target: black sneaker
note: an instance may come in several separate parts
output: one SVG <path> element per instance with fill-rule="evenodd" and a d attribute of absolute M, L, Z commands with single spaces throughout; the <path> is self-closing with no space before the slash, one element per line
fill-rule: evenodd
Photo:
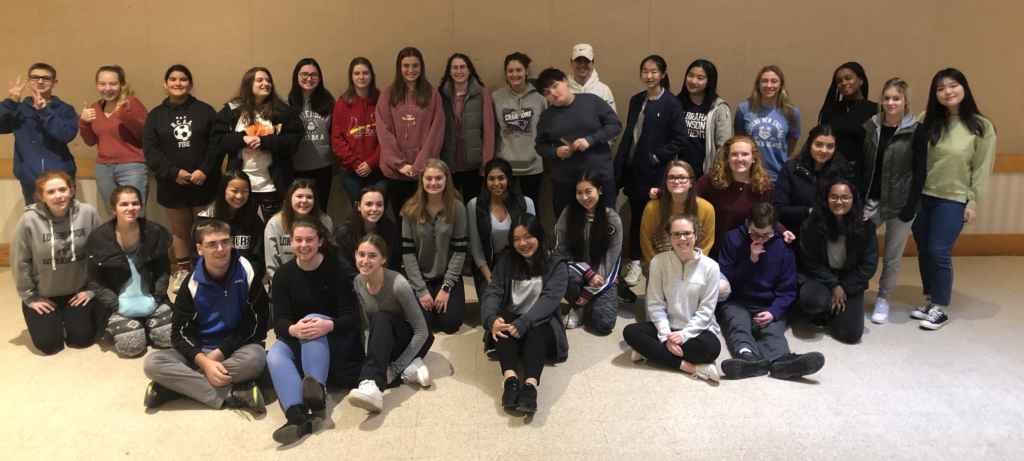
<path fill-rule="evenodd" d="M 828 325 L 828 321 L 829 315 L 827 311 L 825 311 L 812 315 L 811 320 L 811 325 L 818 329 L 826 329 Z"/>
<path fill-rule="evenodd" d="M 943 327 L 948 322 L 948 317 L 942 310 L 933 307 L 929 312 L 926 318 L 920 321 L 920 327 L 929 330 L 937 330 Z"/>
<path fill-rule="evenodd" d="M 921 304 L 911 311 L 910 317 L 914 319 L 923 320 L 927 318 L 933 306 L 930 299 L 925 299 Z"/>
<path fill-rule="evenodd" d="M 302 379 L 302 393 L 305 404 L 313 415 L 322 419 L 326 419 L 326 390 L 313 376 L 307 375 Z"/>
<path fill-rule="evenodd" d="M 157 408 L 170 401 L 178 399 L 183 397 L 183 395 L 177 392 L 171 390 L 153 381 L 151 381 L 147 388 L 144 400 L 144 404 L 146 408 Z"/>
<path fill-rule="evenodd" d="M 517 410 L 526 413 L 535 413 L 537 410 L 537 391 L 536 387 L 530 384 L 524 384 L 520 393 L 518 401 Z"/>
<path fill-rule="evenodd" d="M 772 376 L 778 379 L 788 379 L 794 377 L 801 377 L 815 373 L 821 369 L 825 362 L 824 356 L 819 352 L 809 352 L 811 353 L 801 354 L 788 353 L 771 363 L 770 370 Z"/>
<path fill-rule="evenodd" d="M 286 424 L 274 432 L 272 436 L 273 440 L 284 445 L 288 445 L 296 442 L 306 435 L 315 433 L 322 427 L 323 419 L 308 413 L 305 406 L 301 405 L 293 405 L 287 409 L 285 413 L 287 420 Z"/>
<path fill-rule="evenodd" d="M 520 385 L 517 377 L 508 377 L 504 383 L 504 391 L 502 397 L 502 406 L 506 408 L 515 408 L 518 406 L 520 398 Z"/>
<path fill-rule="evenodd" d="M 737 357 L 726 360 L 721 363 L 721 368 L 726 377 L 733 379 L 742 379 L 752 377 L 768 375 L 769 362 L 757 355 L 750 352 L 743 352 Z"/>
<path fill-rule="evenodd" d="M 238 409 L 248 409 L 259 415 L 266 412 L 264 399 L 260 390 L 253 380 L 248 382 L 234 385 L 228 397 L 225 401 L 225 406 Z"/>
<path fill-rule="evenodd" d="M 631 303 L 636 302 L 638 298 L 636 294 L 632 292 L 628 285 L 624 283 L 618 283 L 618 299 L 624 302 Z"/>

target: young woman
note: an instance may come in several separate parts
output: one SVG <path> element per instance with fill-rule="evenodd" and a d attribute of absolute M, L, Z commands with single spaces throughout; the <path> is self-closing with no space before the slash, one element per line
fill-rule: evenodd
<path fill-rule="evenodd" d="M 318 205 L 322 212 L 326 213 L 330 194 L 333 175 L 332 128 L 332 115 L 335 103 L 335 99 L 323 82 L 323 75 L 317 60 L 310 58 L 304 58 L 297 63 L 293 72 L 292 86 L 288 96 L 288 105 L 298 112 L 300 121 L 305 131 L 291 160 L 295 178 L 306 178 L 315 180 L 317 190 L 322 200 Z"/>
<path fill-rule="evenodd" d="M 402 249 L 405 272 L 423 310 L 426 321 L 431 330 L 438 328 L 448 334 L 453 334 L 459 330 L 464 318 L 465 296 L 462 272 L 468 246 L 466 209 L 457 193 L 451 185 L 451 173 L 444 162 L 438 159 L 430 159 L 425 162 L 420 178 L 421 187 L 401 210 L 402 222 Z"/>
<path fill-rule="evenodd" d="M 219 147 L 223 155 L 227 155 L 229 160 L 228 168 L 241 170 L 249 175 L 252 185 L 251 198 L 260 207 L 264 220 L 281 210 L 284 197 L 281 192 L 287 188 L 293 179 L 292 158 L 305 133 L 298 113 L 277 96 L 271 73 L 264 67 L 255 67 L 244 73 L 238 94 L 218 113 L 217 124 L 220 136 Z"/>
<path fill-rule="evenodd" d="M 173 65 L 165 73 L 164 86 L 168 96 L 160 105 L 152 109 L 146 119 L 143 135 L 143 150 L 147 166 L 155 173 L 157 192 L 157 202 L 166 209 L 171 228 L 173 254 L 177 267 L 171 278 L 171 293 L 176 293 L 189 272 L 190 234 L 198 214 L 214 201 L 221 172 L 223 157 L 219 152 L 218 137 L 215 132 L 216 112 L 213 108 L 190 94 L 194 83 L 191 72 L 184 65 Z"/>
<path fill-rule="evenodd" d="M 736 136 L 743 136 L 757 140 L 758 148 L 763 154 L 764 163 L 763 167 L 770 177 L 774 181 L 786 160 L 790 158 L 796 147 L 796 141 L 801 137 L 801 113 L 790 101 L 785 86 L 785 78 L 779 66 L 770 65 L 761 69 L 755 79 L 753 91 L 749 99 L 742 102 L 737 109 L 734 121 L 734 132 Z"/>
<path fill-rule="evenodd" d="M 101 224 L 93 206 L 75 200 L 75 183 L 68 174 L 58 171 L 46 171 L 36 181 L 36 203 L 28 207 L 16 225 L 11 250 L 11 271 L 18 294 L 22 301 L 22 310 L 33 345 L 45 355 L 52 355 L 64 349 L 65 341 L 69 346 L 82 348 L 91 346 L 95 340 L 97 328 L 102 328 L 102 308 L 91 300 L 96 295 L 87 288 L 87 259 L 84 253 L 88 235 Z"/>
<path fill-rule="evenodd" d="M 877 268 L 879 255 L 875 226 L 869 221 L 863 219 L 862 199 L 852 181 L 841 177 L 833 177 L 825 185 L 816 198 L 811 217 L 803 222 L 800 234 L 799 257 L 800 269 L 807 277 L 800 288 L 799 301 L 802 309 L 812 316 L 812 324 L 820 328 L 826 328 L 830 318 L 834 323 L 838 340 L 851 344 L 859 341 L 864 331 L 864 293 Z"/>
<path fill-rule="evenodd" d="M 649 358 L 656 363 L 691 374 L 695 378 L 718 382 L 720 378 L 714 362 L 722 351 L 718 336 L 720 329 L 715 319 L 720 275 L 719 265 L 695 246 L 699 236 L 697 217 L 689 214 L 673 214 L 663 229 L 671 238 L 672 251 L 661 253 L 652 260 L 650 268 L 650 279 L 647 291 L 647 314 L 650 321 L 627 325 L 623 332 L 624 340 L 633 348 L 632 359 L 638 361 Z"/>
<path fill-rule="evenodd" d="M 922 320 L 921 327 L 933 330 L 941 328 L 949 319 L 943 310 L 950 305 L 953 277 L 952 248 L 964 225 L 971 225 L 976 220 L 978 203 L 984 195 L 994 165 L 996 146 L 996 134 L 993 124 L 980 113 L 965 76 L 958 69 L 948 68 L 937 73 L 931 83 L 928 102 L 922 126 L 928 137 L 927 171 L 921 200 L 922 207 L 912 229 L 917 248 L 925 301 L 910 314 L 913 318 Z"/>
<path fill-rule="evenodd" d="M 258 280 L 262 280 L 265 270 L 265 253 L 264 240 L 265 224 L 258 214 L 257 206 L 253 201 L 249 200 L 251 185 L 248 175 L 240 170 L 229 170 L 221 177 L 216 200 L 196 217 L 196 221 L 191 234 L 191 262 L 194 267 L 200 258 L 196 245 L 196 230 L 200 224 L 208 219 L 214 218 L 229 224 L 234 242 L 233 248 L 250 263 Z"/>
<path fill-rule="evenodd" d="M 681 160 L 672 160 L 666 166 L 663 181 L 656 198 L 650 201 L 644 210 L 640 232 L 641 246 L 645 258 L 650 262 L 658 254 L 672 249 L 672 243 L 666 230 L 671 216 L 679 213 L 695 216 L 697 221 L 694 225 L 694 230 L 697 234 L 694 245 L 703 252 L 711 249 L 715 242 L 715 211 L 710 202 L 697 196 L 692 186 L 696 182 L 691 165 Z"/>
<path fill-rule="evenodd" d="M 438 158 L 445 134 L 445 120 L 440 94 L 428 82 L 425 76 L 425 67 L 421 52 L 415 48 L 407 47 L 400 51 L 397 58 L 394 83 L 381 92 L 380 101 L 385 103 L 376 105 L 376 118 L 379 125 L 378 138 L 381 146 L 380 169 L 387 178 L 387 192 L 393 210 L 401 210 L 408 199 L 414 195 L 419 187 L 417 182 L 428 159 Z M 399 214 L 396 218 L 400 227 L 402 218 Z"/>
<path fill-rule="evenodd" d="M 568 343 L 560 313 L 560 302 L 565 293 L 569 276 L 565 262 L 558 253 L 550 249 L 545 232 L 538 218 L 528 212 L 512 223 L 513 228 L 506 241 L 514 250 L 504 253 L 497 262 L 491 283 L 481 298 L 481 315 L 485 329 L 484 339 L 485 351 L 492 349 L 496 350 L 505 382 L 501 403 L 504 408 L 515 408 L 522 412 L 533 413 L 537 411 L 537 389 L 542 372 L 548 357 L 563 361 L 568 357 Z M 520 354 L 525 377 L 521 385 L 517 372 Z"/>
<path fill-rule="evenodd" d="M 578 310 L 591 305 L 591 315 L 600 335 L 609 334 L 615 326 L 618 304 L 616 283 L 620 265 L 623 229 L 621 219 L 614 209 L 606 206 L 603 188 L 604 180 L 599 173 L 589 170 L 579 175 L 576 182 L 576 200 L 571 202 L 559 218 L 555 228 L 556 238 L 556 251 L 569 263 L 569 281 L 565 297 L 570 303 L 570 311 L 566 320 L 566 328 L 575 328 L 580 325 L 584 316 Z"/>
<path fill-rule="evenodd" d="M 868 119 L 879 114 L 878 104 L 867 99 L 869 90 L 869 81 L 863 68 L 858 62 L 846 62 L 834 71 L 833 78 L 818 118 L 819 125 L 831 125 L 836 141 L 836 151 L 848 161 L 858 177 L 853 178 L 855 183 L 861 184 L 859 175 L 863 158 L 863 143 L 865 134 L 862 126 Z"/>
<path fill-rule="evenodd" d="M 837 143 L 836 134 L 830 125 L 818 125 L 809 132 L 809 137 L 798 155 L 784 164 L 775 184 L 774 206 L 778 212 L 780 222 L 788 229 L 792 229 L 798 237 L 801 224 L 810 216 L 816 196 L 821 186 L 832 176 L 844 177 L 852 180 L 854 176 L 852 168 L 843 156 L 835 156 Z"/>
<path fill-rule="evenodd" d="M 308 434 L 318 431 L 326 417 L 326 384 L 333 371 L 354 362 L 361 362 L 362 348 L 358 341 L 358 310 L 351 279 L 343 273 L 334 253 L 337 249 L 332 242 L 329 230 L 318 220 L 306 216 L 295 221 L 291 243 L 297 258 L 284 264 L 276 273 L 271 295 L 274 308 L 274 329 L 277 339 L 267 355 L 267 365 L 287 422 L 273 433 L 273 439 L 282 444 L 291 444 Z"/>
<path fill-rule="evenodd" d="M 864 210 L 877 229 L 885 225 L 885 242 L 883 252 L 882 272 L 878 284 L 878 293 L 871 321 L 881 325 L 887 322 L 889 309 L 887 299 L 896 285 L 900 264 L 924 186 L 927 167 L 927 132 L 921 128 L 917 117 L 910 114 L 910 86 L 900 78 L 892 78 L 884 84 L 880 98 L 882 111 L 864 123 L 863 166 L 860 175 L 865 185 L 863 192 L 866 196 Z"/>
<path fill-rule="evenodd" d="M 386 197 L 386 181 L 380 169 L 380 145 L 378 141 L 376 119 L 376 107 L 380 93 L 376 85 L 375 74 L 371 62 L 364 57 L 357 57 L 350 62 L 348 88 L 342 97 L 336 102 L 332 119 L 337 122 L 332 124 L 332 144 L 334 153 L 340 160 L 340 181 L 350 202 L 366 187 L 375 186 Z"/>
<path fill-rule="evenodd" d="M 106 328 L 113 337 L 115 348 L 121 357 L 138 357 L 147 351 L 147 339 L 160 348 L 171 348 L 171 309 L 167 291 L 170 274 L 170 264 L 167 253 L 171 243 L 171 234 L 160 225 L 141 217 L 142 202 L 140 191 L 133 186 L 125 185 L 115 188 L 109 197 L 112 219 L 89 234 L 85 249 L 88 257 L 87 289 L 93 292 L 101 307 L 111 313 Z"/>
<path fill-rule="evenodd" d="M 277 269 L 295 257 L 294 250 L 291 245 L 291 235 L 294 223 L 299 219 L 307 216 L 319 221 L 328 229 L 333 229 L 332 219 L 316 205 L 320 201 L 313 180 L 301 178 L 293 181 L 285 194 L 285 204 L 279 213 L 275 215 L 267 222 L 264 234 L 266 273 L 272 280 Z"/>
<path fill-rule="evenodd" d="M 489 160 L 485 166 L 486 188 L 481 191 L 480 195 L 470 200 L 467 207 L 469 242 L 469 246 L 476 291 L 478 299 L 482 300 L 487 287 L 492 279 L 492 268 L 508 244 L 512 223 L 518 222 L 520 217 L 526 214 L 536 215 L 535 203 L 528 197 L 520 197 L 510 188 L 513 169 L 510 163 L 500 158 Z"/>
<path fill-rule="evenodd" d="M 641 62 L 640 77 L 647 89 L 630 99 L 625 133 L 614 160 L 616 190 L 621 188 L 628 199 L 631 216 L 629 238 L 629 254 L 631 258 L 624 281 L 626 286 L 635 286 L 642 274 L 640 263 L 642 251 L 640 234 L 643 212 L 650 200 L 651 190 L 658 187 L 659 181 L 663 178 L 665 165 L 685 150 L 687 133 L 682 106 L 678 99 L 671 96 L 667 65 L 662 57 L 652 54 Z"/>
<path fill-rule="evenodd" d="M 385 267 L 388 256 L 388 246 L 378 234 L 365 235 L 357 249 L 355 255 L 360 274 L 353 280 L 361 314 L 360 321 L 366 353 L 358 387 L 349 393 L 349 403 L 372 412 L 383 411 L 382 391 L 389 387 L 395 387 L 403 382 L 414 382 L 423 387 L 429 387 L 432 383 L 428 370 L 422 360 L 430 348 L 434 340 L 410 283 L 400 274 Z"/>
<path fill-rule="evenodd" d="M 539 205 L 544 165 L 543 160 L 536 151 L 537 121 L 540 115 L 549 105 L 546 99 L 536 88 L 530 76 L 530 67 L 531 59 L 525 54 L 517 52 L 506 56 L 504 63 L 506 85 L 490 94 L 494 103 L 500 139 L 500 147 L 496 149 L 495 156 L 510 162 L 514 174 L 510 179 L 510 188 L 518 182 L 523 196 L 531 198 L 535 206 Z"/>
<path fill-rule="evenodd" d="M 711 249 L 705 249 L 712 258 L 716 260 L 725 233 L 740 226 L 746 219 L 752 205 L 756 203 L 765 203 L 772 204 L 774 200 L 774 186 L 768 173 L 765 169 L 760 150 L 753 140 L 745 136 L 734 136 L 728 140 L 718 154 L 718 159 L 710 171 L 696 183 L 696 194 L 711 203 L 715 211 L 714 244 Z M 781 227 L 780 232 L 785 230 L 784 235 L 787 243 L 795 239 L 795 235 Z"/>
<path fill-rule="evenodd" d="M 684 118 L 688 129 L 687 145 L 680 159 L 690 164 L 696 176 L 692 181 L 694 183 L 713 166 L 718 151 L 732 135 L 732 125 L 729 105 L 717 95 L 717 84 L 718 76 L 717 69 L 713 63 L 704 59 L 697 59 L 688 66 L 684 86 L 677 96 L 685 112 Z"/>
<path fill-rule="evenodd" d="M 445 116 L 445 135 L 439 157 L 452 169 L 453 186 L 460 191 L 465 202 L 477 196 L 481 191 L 484 173 L 482 168 L 494 155 L 494 109 L 490 96 L 476 72 L 471 60 L 465 54 L 455 53 L 449 59 L 445 73 L 438 87 L 440 93 Z"/>
<path fill-rule="evenodd" d="M 97 72 L 95 79 L 101 99 L 85 107 L 79 118 L 78 125 L 83 141 L 89 146 L 97 146 L 95 178 L 100 197 L 108 198 L 116 187 L 130 185 L 142 192 L 140 217 L 144 217 L 149 188 L 148 172 L 142 146 L 143 130 L 147 115 L 146 107 L 134 96 L 134 90 L 128 85 L 123 68 L 116 66 L 102 66 Z"/>
<path fill-rule="evenodd" d="M 380 235 L 386 243 L 392 260 L 388 261 L 390 267 L 400 270 L 402 265 L 401 248 L 401 231 L 385 214 L 385 198 L 383 192 L 375 186 L 364 187 L 355 197 L 355 208 L 349 218 L 341 223 L 334 231 L 334 238 L 339 248 L 339 259 L 342 269 L 342 273 L 349 277 L 355 277 L 359 273 L 355 258 L 355 251 L 359 244 L 366 235 L 373 234 Z"/>

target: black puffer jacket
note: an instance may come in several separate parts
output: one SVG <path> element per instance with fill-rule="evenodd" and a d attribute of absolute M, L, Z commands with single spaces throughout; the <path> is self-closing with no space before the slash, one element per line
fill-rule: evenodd
<path fill-rule="evenodd" d="M 116 217 L 97 228 L 89 235 L 86 246 L 86 253 L 88 258 L 87 271 L 87 289 L 93 291 L 97 300 L 112 313 L 119 309 L 119 294 L 131 277 L 131 273 L 127 257 L 117 240 L 115 231 Z M 140 217 L 138 221 L 140 229 L 140 248 L 137 256 L 139 264 L 136 268 L 143 279 L 148 282 L 149 292 L 158 305 L 170 304 L 167 292 L 170 275 L 170 264 L 168 253 L 172 237 L 166 228 Z"/>
<path fill-rule="evenodd" d="M 829 266 L 828 247 L 828 237 L 814 226 L 813 220 L 806 220 L 803 224 L 799 242 L 799 268 L 811 278 L 831 289 L 838 285 L 842 287 L 848 297 L 866 290 L 877 269 L 879 256 L 879 248 L 874 225 L 867 221 L 868 231 L 861 237 L 846 235 L 846 258 L 842 268 L 834 269 Z"/>
<path fill-rule="evenodd" d="M 822 182 L 826 181 L 830 174 L 838 174 L 847 179 L 853 180 L 854 173 L 848 162 L 842 156 L 834 155 L 821 171 L 815 171 L 806 157 L 802 155 L 785 162 L 779 173 L 775 186 L 774 206 L 779 214 L 779 221 L 799 238 L 801 225 L 809 216 L 818 189 Z"/>

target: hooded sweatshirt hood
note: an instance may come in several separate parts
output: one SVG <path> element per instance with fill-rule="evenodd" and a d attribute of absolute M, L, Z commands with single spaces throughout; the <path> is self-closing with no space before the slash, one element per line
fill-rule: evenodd
<path fill-rule="evenodd" d="M 87 260 L 85 250 L 88 235 L 101 224 L 97 212 L 91 205 L 71 199 L 67 215 L 59 220 L 54 217 L 45 203 L 39 202 L 27 207 L 15 230 L 15 242 L 12 248 L 12 272 L 19 295 L 27 305 L 41 297 L 49 297 L 70 295 L 83 289 L 86 282 Z"/>
<path fill-rule="evenodd" d="M 582 85 L 578 84 L 571 74 L 568 79 L 569 88 L 572 93 L 577 94 L 583 93 L 596 95 L 602 98 L 614 111 L 616 108 L 613 95 L 609 87 L 599 80 L 598 72 L 595 68 L 586 82 Z"/>

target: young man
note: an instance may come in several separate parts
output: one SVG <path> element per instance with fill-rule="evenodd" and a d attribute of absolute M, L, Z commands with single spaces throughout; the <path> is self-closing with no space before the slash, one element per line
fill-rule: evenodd
<path fill-rule="evenodd" d="M 824 366 L 824 356 L 818 352 L 799 354 L 791 353 L 784 335 L 786 328 L 784 313 L 796 297 L 797 290 L 795 254 L 776 230 L 778 215 L 771 203 L 760 203 L 753 205 L 744 224 L 726 234 L 719 258 L 721 272 L 731 285 L 732 293 L 725 302 L 719 304 L 716 314 L 723 335 L 733 358 L 722 362 L 722 372 L 731 379 L 739 379 L 769 374 L 779 379 L 785 379 L 813 374 Z"/>
<path fill-rule="evenodd" d="M 569 90 L 575 94 L 592 94 L 600 97 L 615 111 L 616 107 L 613 95 L 608 86 L 599 81 L 598 75 L 594 67 L 594 51 L 590 44 L 578 44 L 573 49 L 570 65 L 573 71 L 573 79 L 569 81 Z"/>
<path fill-rule="evenodd" d="M 197 248 L 201 256 L 194 271 L 187 276 L 173 306 L 171 341 L 175 349 L 159 351 L 148 355 L 144 365 L 145 374 L 152 380 L 146 392 L 145 407 L 154 408 L 185 395 L 216 409 L 223 407 L 248 409 L 261 414 L 265 411 L 263 396 L 254 381 L 263 371 L 266 360 L 264 341 L 266 337 L 268 310 L 268 296 L 260 280 L 255 278 L 252 265 L 234 249 L 229 224 L 216 219 L 209 219 L 196 228 Z"/>
<path fill-rule="evenodd" d="M 28 78 L 24 80 L 19 76 L 17 81 L 10 81 L 9 97 L 0 104 L 0 134 L 14 133 L 15 139 L 13 171 L 16 178 L 20 181 L 26 206 L 35 203 L 35 182 L 43 171 L 60 170 L 74 178 L 77 170 L 73 156 L 67 146 L 78 134 L 78 115 L 73 108 L 51 94 L 57 82 L 55 69 L 48 64 L 36 63 L 29 68 Z M 21 95 L 26 86 L 32 95 L 23 99 Z"/>

